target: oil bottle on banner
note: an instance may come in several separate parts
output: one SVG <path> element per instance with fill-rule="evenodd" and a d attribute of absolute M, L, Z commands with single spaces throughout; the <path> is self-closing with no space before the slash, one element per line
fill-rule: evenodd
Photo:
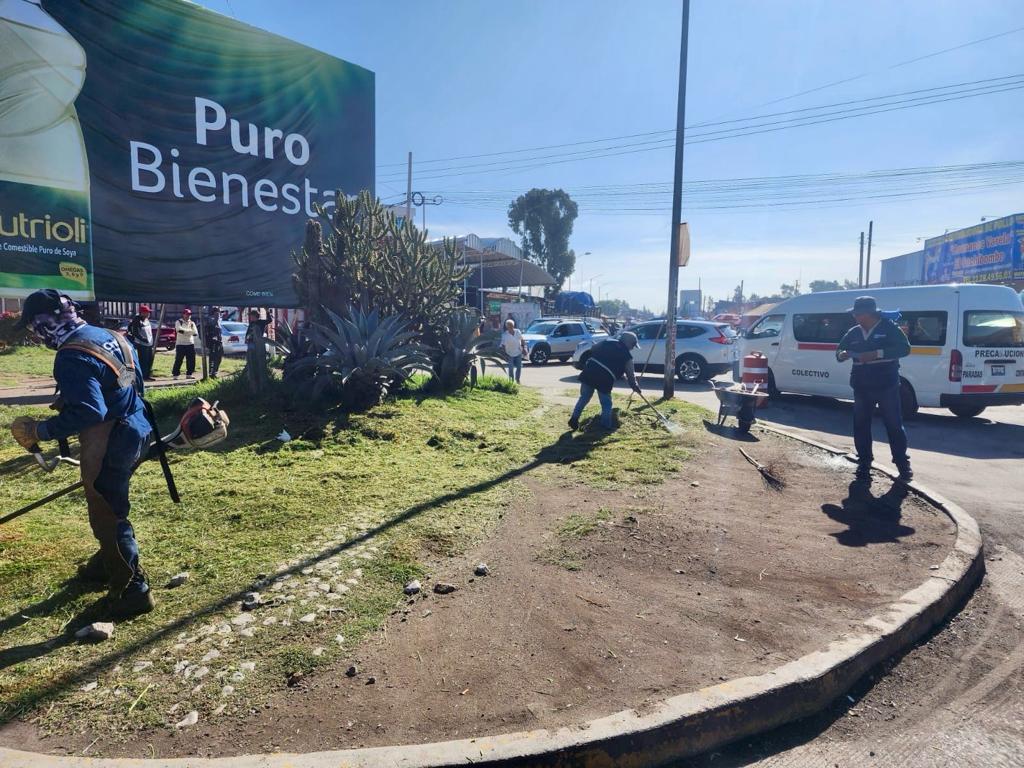
<path fill-rule="evenodd" d="M 93 299 L 92 244 L 88 162 L 80 123 L 74 104 L 85 80 L 86 55 L 79 43 L 41 7 L 39 0 L 0 0 L 0 295 L 23 296 L 40 288 L 57 288 L 74 298 Z"/>

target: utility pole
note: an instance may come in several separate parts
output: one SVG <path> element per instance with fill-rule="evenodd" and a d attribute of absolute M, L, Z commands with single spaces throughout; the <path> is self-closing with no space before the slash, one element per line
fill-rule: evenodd
<path fill-rule="evenodd" d="M 861 230 L 860 237 L 859 270 L 858 273 L 858 287 L 863 288 L 864 286 L 864 257 L 865 237 L 865 233 Z"/>
<path fill-rule="evenodd" d="M 689 0 L 683 0 L 681 27 L 680 57 L 677 102 L 677 121 L 675 143 L 674 181 L 669 266 L 668 292 L 666 310 L 666 338 L 664 368 L 663 397 L 671 399 L 674 395 L 676 330 L 676 314 L 678 298 L 678 254 L 680 241 L 681 207 L 684 149 L 686 84 L 688 39 Z"/>
<path fill-rule="evenodd" d="M 873 221 L 869 221 L 869 226 L 867 242 L 865 280 L 864 287 L 870 286 L 871 251 L 872 247 Z"/>
<path fill-rule="evenodd" d="M 406 221 L 412 224 L 412 153 L 411 150 L 408 154 L 407 183 L 406 214 Z"/>

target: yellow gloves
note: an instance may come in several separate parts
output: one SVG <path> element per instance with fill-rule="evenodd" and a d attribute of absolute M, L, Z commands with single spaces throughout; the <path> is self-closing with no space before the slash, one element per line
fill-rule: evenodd
<path fill-rule="evenodd" d="M 15 441 L 24 448 L 28 450 L 38 443 L 39 440 L 37 430 L 38 422 L 30 417 L 22 416 L 16 418 L 12 423 L 10 429 Z"/>

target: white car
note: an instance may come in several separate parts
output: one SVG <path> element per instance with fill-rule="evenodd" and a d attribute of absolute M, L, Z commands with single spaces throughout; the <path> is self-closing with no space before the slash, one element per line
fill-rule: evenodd
<path fill-rule="evenodd" d="M 737 337 L 735 332 L 728 323 L 691 320 L 677 320 L 675 371 L 677 378 L 686 384 L 709 379 L 731 370 L 733 365 L 733 345 Z M 638 324 L 628 329 L 638 337 L 638 346 L 631 350 L 636 374 L 663 372 L 665 356 L 665 320 L 656 320 Z M 573 356 L 573 365 L 581 370 L 589 357 L 593 342 L 585 341 L 578 344 Z"/>
<path fill-rule="evenodd" d="M 247 324 L 242 322 L 228 321 L 221 321 L 220 325 L 221 329 L 224 352 L 227 355 L 244 355 L 247 351 L 247 345 L 245 339 Z"/>

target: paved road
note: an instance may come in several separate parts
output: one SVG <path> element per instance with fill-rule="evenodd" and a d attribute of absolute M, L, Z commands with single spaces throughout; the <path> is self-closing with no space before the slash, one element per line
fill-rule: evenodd
<path fill-rule="evenodd" d="M 843 706 L 812 723 L 787 728 L 693 763 L 702 766 L 826 767 L 871 765 L 928 768 L 943 766 L 999 767 L 1024 765 L 1024 464 L 1024 407 L 989 408 L 978 418 L 962 421 L 943 409 L 924 409 L 907 427 L 916 478 L 961 505 L 978 520 L 985 540 L 988 570 L 985 582 L 956 620 L 902 660 L 882 681 L 857 694 L 857 705 Z M 759 419 L 852 451 L 851 404 L 832 399 L 786 395 L 759 413 Z M 542 366 L 525 366 L 523 384 L 560 391 L 576 386 L 576 371 L 568 364 Z M 708 384 L 676 387 L 678 397 L 716 411 L 718 402 Z M 898 719 L 860 718 L 856 708 L 862 704 L 874 711 L 901 701 Z M 889 458 L 880 421 L 875 423 L 875 458 Z M 661 397 L 661 378 L 651 376 L 644 384 L 644 390 Z"/>

